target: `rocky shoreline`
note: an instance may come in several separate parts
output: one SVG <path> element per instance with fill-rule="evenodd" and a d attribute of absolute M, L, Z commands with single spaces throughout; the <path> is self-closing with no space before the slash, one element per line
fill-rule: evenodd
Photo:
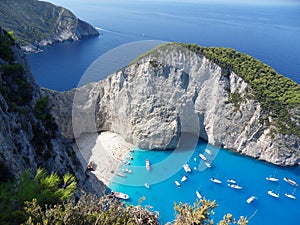
<path fill-rule="evenodd" d="M 40 48 L 46 46 L 65 41 L 77 41 L 85 38 L 97 36 L 99 35 L 98 30 L 88 23 L 79 19 L 68 9 L 60 7 L 48 2 L 34 0 L 28 1 L 5 0 L 0 2 L 0 26 L 9 31 L 12 31 L 18 43 L 25 52 L 36 52 L 41 51 Z M 20 14 L 15 12 L 22 12 Z"/>

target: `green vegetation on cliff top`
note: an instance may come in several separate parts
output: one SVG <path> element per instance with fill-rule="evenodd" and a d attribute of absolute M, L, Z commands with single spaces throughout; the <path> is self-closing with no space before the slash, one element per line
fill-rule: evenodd
<path fill-rule="evenodd" d="M 61 7 L 58 7 L 50 3 L 41 1 L 33 0 L 0 0 L 0 26 L 1 26 L 8 31 L 13 31 L 17 41 L 21 45 L 26 45 L 33 44 L 53 36 L 59 32 L 58 30 L 62 23 L 63 24 L 72 27 L 76 25 L 77 19 L 72 12 L 68 10 Z"/>
<path fill-rule="evenodd" d="M 300 85 L 276 72 L 274 69 L 260 61 L 246 54 L 244 54 L 229 48 L 217 47 L 203 47 L 193 44 L 180 44 L 183 46 L 196 53 L 201 54 L 215 63 L 223 69 L 223 76 L 229 76 L 231 71 L 235 73 L 250 85 L 254 99 L 260 103 L 267 116 L 271 116 L 273 125 L 277 128 L 277 132 L 289 135 L 293 134 L 300 137 Z M 264 122 L 268 122 L 266 117 Z"/>
<path fill-rule="evenodd" d="M 268 125 L 272 126 L 273 134 L 278 133 L 286 135 L 295 135 L 300 137 L 300 85 L 288 78 L 276 72 L 274 69 L 253 57 L 230 48 L 218 47 L 205 47 L 194 44 L 176 43 L 168 43 L 157 47 L 134 60 L 131 64 L 132 64 L 147 56 L 151 55 L 155 56 L 158 52 L 167 50 L 168 46 L 177 46 L 186 48 L 197 54 L 203 55 L 207 58 L 221 67 L 223 76 L 229 77 L 231 72 L 233 72 L 243 79 L 247 83 L 249 84 L 250 88 L 248 97 L 251 97 L 260 103 L 265 114 L 261 121 Z M 233 103 L 236 108 L 239 108 L 241 102 L 245 100 L 238 95 L 238 93 L 231 93 L 227 102 L 229 103 Z M 271 122 L 268 118 L 271 117 Z"/>

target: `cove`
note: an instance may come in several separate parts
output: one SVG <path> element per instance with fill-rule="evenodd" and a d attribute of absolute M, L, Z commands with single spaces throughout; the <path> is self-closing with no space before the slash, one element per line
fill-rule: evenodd
<path fill-rule="evenodd" d="M 285 224 L 294 225 L 298 224 L 297 213 L 300 205 L 299 198 L 299 190 L 284 181 L 282 177 L 289 177 L 299 183 L 300 167 L 285 168 L 276 166 L 231 152 L 231 151 L 209 145 L 206 141 L 200 139 L 194 148 L 187 145 L 184 151 L 147 151 L 135 148 L 133 153 L 130 153 L 134 160 L 130 160 L 131 165 L 122 165 L 120 171 L 124 168 L 128 168 L 132 170 L 132 174 L 127 174 L 126 178 L 116 176 L 108 187 L 112 190 L 123 192 L 129 195 L 130 199 L 125 202 L 135 205 L 140 204 L 140 199 L 144 196 L 141 206 L 152 206 L 151 210 L 160 212 L 160 220 L 161 224 L 175 220 L 174 202 L 180 202 L 193 204 L 196 200 L 196 190 L 200 192 L 206 199 L 212 200 L 216 200 L 218 205 L 212 218 L 217 222 L 222 219 L 223 215 L 227 213 L 232 213 L 237 220 L 241 216 L 251 217 L 249 224 L 276 224 L 280 225 Z M 162 177 L 161 170 L 156 170 L 156 166 L 162 163 L 169 157 L 175 154 L 179 162 L 182 157 L 190 156 L 187 162 L 190 166 L 193 172 L 187 174 L 188 178 L 185 182 L 180 182 L 181 179 L 186 173 L 181 165 L 177 165 L 178 171 L 164 180 L 157 183 L 150 183 L 149 189 L 142 184 L 148 178 Z M 227 179 L 234 179 L 243 188 L 240 190 L 233 189 L 227 186 Z M 205 165 L 198 155 L 201 153 L 206 156 L 209 160 L 214 158 L 211 163 L 212 167 L 205 169 Z M 279 193 L 280 197 L 277 199 L 266 194 L 269 189 Z M 280 180 L 277 182 L 270 182 L 265 179 L 271 175 L 275 175 Z M 151 170 L 146 172 L 145 163 L 145 159 L 149 159 L 151 163 Z M 296 200 L 289 199 L 283 194 L 294 192 Z M 257 200 L 249 204 L 245 201 L 252 195 L 256 196 Z M 215 184 L 209 180 L 214 177 L 222 181 L 222 184 Z M 182 184 L 179 189 L 174 182 L 176 180 Z M 166 171 L 175 164 L 169 165 L 164 165 Z M 205 149 L 210 149 L 212 156 L 208 155 Z M 137 185 L 131 185 L 134 179 Z M 188 143 L 188 138 L 184 140 Z M 139 170 L 143 170 L 142 174 Z"/>

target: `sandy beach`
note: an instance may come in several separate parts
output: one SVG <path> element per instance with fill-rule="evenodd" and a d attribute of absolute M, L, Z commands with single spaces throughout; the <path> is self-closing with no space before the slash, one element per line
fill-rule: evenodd
<path fill-rule="evenodd" d="M 76 139 L 76 141 L 78 148 L 76 153 L 82 164 L 83 168 L 87 168 L 87 166 L 90 162 L 94 162 L 93 171 L 90 171 L 100 180 L 105 184 L 108 185 L 115 173 L 121 165 L 123 160 L 129 153 L 133 148 L 133 145 L 125 141 L 123 137 L 118 134 L 110 132 L 103 132 L 99 135 L 93 134 L 86 134 Z"/>

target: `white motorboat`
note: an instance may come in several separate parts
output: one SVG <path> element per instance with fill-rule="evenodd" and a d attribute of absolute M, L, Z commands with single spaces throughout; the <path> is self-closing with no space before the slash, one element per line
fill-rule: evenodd
<path fill-rule="evenodd" d="M 270 196 L 271 196 L 275 198 L 279 198 L 279 193 L 277 194 L 270 190 L 267 192 Z"/>
<path fill-rule="evenodd" d="M 202 199 L 202 195 L 197 191 L 196 192 L 196 196 L 200 199 Z"/>
<path fill-rule="evenodd" d="M 197 160 L 197 158 L 195 156 L 194 159 L 195 163 Z"/>
<path fill-rule="evenodd" d="M 296 197 L 292 194 L 285 193 L 285 196 L 292 199 L 296 199 Z"/>
<path fill-rule="evenodd" d="M 279 180 L 280 179 L 276 178 L 276 174 L 277 168 L 274 173 L 274 175 L 269 175 L 271 176 L 266 177 L 266 180 L 273 182 L 278 182 Z"/>
<path fill-rule="evenodd" d="M 126 194 L 121 192 L 112 192 L 115 197 L 117 198 L 126 200 L 129 199 L 129 195 Z"/>
<path fill-rule="evenodd" d="M 211 164 L 207 162 L 205 162 L 206 167 L 211 168 Z"/>
<path fill-rule="evenodd" d="M 290 184 L 294 186 L 298 186 L 297 182 L 290 179 L 286 177 L 284 177 L 283 180 Z"/>
<path fill-rule="evenodd" d="M 191 170 L 191 169 L 189 165 L 188 164 L 184 164 L 183 167 L 186 173 L 187 171 L 187 173 L 192 171 Z"/>
<path fill-rule="evenodd" d="M 123 168 L 122 171 L 126 173 L 130 173 L 129 174 L 133 172 L 131 170 L 127 168 Z"/>
<path fill-rule="evenodd" d="M 232 184 L 236 184 L 237 182 L 233 179 L 228 179 L 227 182 Z"/>
<path fill-rule="evenodd" d="M 181 178 L 181 182 L 183 182 L 187 180 L 189 178 L 185 175 Z"/>
<path fill-rule="evenodd" d="M 228 186 L 234 189 L 242 189 L 242 187 L 236 184 L 228 184 Z"/>
<path fill-rule="evenodd" d="M 150 187 L 149 183 L 145 183 L 145 185 L 144 183 L 145 187 L 149 189 Z"/>
<path fill-rule="evenodd" d="M 205 151 L 208 155 L 212 155 L 212 153 L 209 149 L 205 149 Z"/>
<path fill-rule="evenodd" d="M 249 204 L 258 198 L 254 197 L 256 196 L 252 196 L 250 197 L 245 201 L 248 203 Z"/>
<path fill-rule="evenodd" d="M 202 160 L 206 161 L 207 159 L 204 155 L 200 153 L 199 156 Z"/>
<path fill-rule="evenodd" d="M 126 158 L 132 160 L 133 160 L 133 157 L 130 155 L 126 155 Z"/>
<path fill-rule="evenodd" d="M 211 181 L 215 183 L 220 184 L 223 182 L 215 178 L 210 178 Z"/>
<path fill-rule="evenodd" d="M 291 194 L 287 193 L 285 193 L 285 196 L 292 199 L 296 199 L 296 196 L 294 194 L 296 190 L 296 187 Z"/>
<path fill-rule="evenodd" d="M 115 175 L 125 178 L 127 177 L 126 174 L 119 172 L 115 172 Z"/>
<path fill-rule="evenodd" d="M 150 170 L 150 163 L 149 159 L 146 159 L 145 164 L 146 164 L 146 168 L 149 172 Z"/>
<path fill-rule="evenodd" d="M 174 181 L 177 187 L 180 187 L 181 186 L 179 182 L 176 180 Z"/>
<path fill-rule="evenodd" d="M 275 182 L 279 181 L 279 179 L 271 176 L 267 177 L 266 176 L 266 180 L 270 181 Z"/>

